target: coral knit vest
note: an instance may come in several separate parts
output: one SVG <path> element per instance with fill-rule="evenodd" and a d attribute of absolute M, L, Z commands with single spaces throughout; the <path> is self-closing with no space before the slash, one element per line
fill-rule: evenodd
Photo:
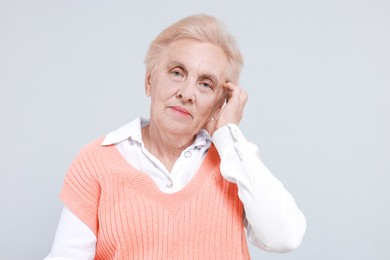
<path fill-rule="evenodd" d="M 182 260 L 191 259 L 250 259 L 243 224 L 243 206 L 237 195 L 237 186 L 222 178 L 219 168 L 220 159 L 217 151 L 212 144 L 195 177 L 181 190 L 173 194 L 166 194 L 160 191 L 148 175 L 132 167 L 122 156 L 114 145 L 101 147 L 102 138 L 85 147 L 76 158 L 70 167 L 67 173 L 61 194 L 61 198 L 68 208 L 87 225 L 91 228 L 97 237 L 96 252 L 95 259 L 178 259 Z"/>

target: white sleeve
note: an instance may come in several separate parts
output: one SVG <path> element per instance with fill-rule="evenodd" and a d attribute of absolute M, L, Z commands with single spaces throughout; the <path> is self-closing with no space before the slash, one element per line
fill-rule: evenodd
<path fill-rule="evenodd" d="M 95 258 L 96 237 L 90 228 L 85 224 L 66 207 L 64 207 L 62 212 L 51 251 L 47 257 L 43 260 L 91 260 Z"/>
<path fill-rule="evenodd" d="M 281 182 L 276 179 L 262 162 L 258 155 L 258 150 L 257 146 L 247 141 L 236 124 L 230 124 L 217 130 L 213 135 L 213 141 L 218 151 L 221 158 L 221 163 L 220 167 L 222 176 L 227 180 L 237 184 L 238 188 L 238 195 L 244 207 L 245 213 L 244 225 L 246 226 L 248 239 L 252 244 L 267 251 L 276 252 L 287 252 L 297 248 L 300 244 L 306 229 L 306 221 L 304 216 L 297 206 L 294 199 L 291 195 L 284 187 Z"/>

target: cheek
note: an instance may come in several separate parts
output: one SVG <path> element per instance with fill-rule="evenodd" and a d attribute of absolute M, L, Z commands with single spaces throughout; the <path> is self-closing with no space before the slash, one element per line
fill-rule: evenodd
<path fill-rule="evenodd" d="M 202 114 L 204 116 L 210 116 L 217 110 L 218 106 L 218 102 L 214 99 L 208 101 L 204 100 L 205 101 L 202 107 L 203 107 Z"/>
<path fill-rule="evenodd" d="M 152 98 L 154 97 L 155 100 L 162 101 L 169 99 L 176 95 L 176 93 L 175 89 L 168 85 L 163 83 L 161 83 L 157 85 L 154 85 L 152 89 L 153 89 L 152 94 Z"/>

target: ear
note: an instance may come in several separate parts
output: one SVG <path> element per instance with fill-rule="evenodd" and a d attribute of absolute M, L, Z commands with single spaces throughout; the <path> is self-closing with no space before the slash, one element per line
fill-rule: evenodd
<path fill-rule="evenodd" d="M 151 94 L 151 73 L 149 72 L 148 71 L 145 75 L 145 93 L 147 97 L 148 95 L 148 98 Z"/>

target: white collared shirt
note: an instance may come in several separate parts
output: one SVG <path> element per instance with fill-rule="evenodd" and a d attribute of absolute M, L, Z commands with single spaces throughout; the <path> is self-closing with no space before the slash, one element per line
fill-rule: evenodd
<path fill-rule="evenodd" d="M 257 146 L 247 141 L 237 125 L 229 124 L 218 129 L 211 138 L 205 130 L 201 130 L 196 136 L 194 143 L 185 149 L 175 163 L 170 173 L 165 166 L 145 148 L 142 139 L 141 128 L 149 123 L 147 119 L 137 118 L 128 124 L 108 134 L 101 145 L 115 145 L 125 159 L 134 167 L 149 175 L 161 191 L 167 193 L 173 193 L 183 189 L 196 173 L 212 142 L 214 143 L 221 158 L 220 170 L 223 177 L 227 180 L 237 184 L 239 197 L 244 206 L 245 216 L 243 223 L 246 227 L 248 239 L 252 244 L 267 251 L 278 252 L 285 252 L 296 248 L 300 243 L 306 228 L 305 218 L 296 205 L 295 200 L 259 159 Z M 95 251 L 96 237 L 90 229 L 68 209 L 64 207 L 51 252 L 44 260 L 76 259 L 81 260 L 94 258 Z"/>
<path fill-rule="evenodd" d="M 194 143 L 185 149 L 175 163 L 170 173 L 161 162 L 145 148 L 142 139 L 141 128 L 149 123 L 148 119 L 136 118 L 132 122 L 108 134 L 103 141 L 102 146 L 115 144 L 117 148 L 122 155 L 133 167 L 146 173 L 151 177 L 159 189 L 165 193 L 174 193 L 184 188 L 187 183 L 191 180 L 197 171 L 212 142 L 211 138 L 206 130 L 201 130 L 196 136 Z"/>

